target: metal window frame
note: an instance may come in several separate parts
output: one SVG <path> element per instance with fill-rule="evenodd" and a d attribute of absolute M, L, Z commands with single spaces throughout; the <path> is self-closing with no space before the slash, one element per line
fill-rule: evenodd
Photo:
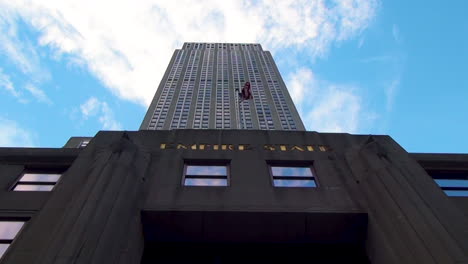
<path fill-rule="evenodd" d="M 318 181 L 316 176 L 316 172 L 314 168 L 314 163 L 311 161 L 301 161 L 283 160 L 281 161 L 267 161 L 267 164 L 270 177 L 271 186 L 278 188 L 318 188 L 320 185 Z M 309 168 L 313 176 L 308 177 L 296 176 L 274 176 L 273 173 L 272 167 L 278 167 L 301 168 Z M 315 182 L 315 187 L 303 186 L 275 186 L 274 180 L 300 180 L 302 181 L 311 180 Z"/>
<path fill-rule="evenodd" d="M 228 187 L 231 185 L 230 181 L 231 177 L 230 172 L 230 161 L 226 160 L 184 160 L 184 164 L 181 185 L 184 187 L 191 187 L 189 188 L 196 187 Z M 187 166 L 226 166 L 226 175 L 215 175 L 217 176 L 209 175 L 187 175 Z M 212 185 L 214 186 L 207 185 L 197 186 L 185 185 L 185 179 L 226 179 L 226 186 L 220 185 Z"/>
<path fill-rule="evenodd" d="M 27 223 L 30 219 L 30 217 L 5 217 L 1 216 L 0 218 L 0 222 L 23 222 L 23 224 L 22 226 L 15 235 L 13 239 L 0 239 L 0 244 L 8 244 L 8 247 L 3 254 L 3 255 L 0 256 L 0 261 L 2 261 L 4 256 L 9 252 L 11 246 L 21 233 L 24 230 Z"/>
<path fill-rule="evenodd" d="M 55 168 L 51 168 L 50 170 L 46 169 L 26 169 L 22 171 L 20 175 L 9 189 L 9 191 L 14 191 L 16 192 L 15 188 L 19 185 L 42 185 L 53 186 L 51 190 L 49 191 L 53 191 L 53 190 L 57 184 L 62 178 L 65 171 L 61 169 Z M 59 179 L 55 182 L 33 181 L 21 181 L 21 180 L 24 176 L 26 173 L 47 174 L 60 174 L 60 175 Z M 35 192 L 37 191 L 33 191 L 31 192 Z M 43 192 L 45 191 L 41 191 L 39 192 Z"/>

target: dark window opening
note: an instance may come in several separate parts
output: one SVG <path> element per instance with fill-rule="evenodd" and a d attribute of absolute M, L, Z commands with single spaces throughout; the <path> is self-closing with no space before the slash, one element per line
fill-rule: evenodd
<path fill-rule="evenodd" d="M 230 264 L 247 263 L 257 264 L 264 263 L 308 263 L 308 259 L 313 259 L 312 263 L 324 264 L 347 263 L 370 263 L 363 246 L 358 244 L 343 244 L 338 243 L 334 244 L 292 243 L 153 243 L 155 244 L 146 243 L 141 263 L 143 264 L 156 263 L 190 263 L 217 264 L 226 263 Z M 174 254 L 174 252 L 183 252 L 183 254 Z"/>
<path fill-rule="evenodd" d="M 468 197 L 468 171 L 464 170 L 427 170 L 427 172 L 434 180 L 444 192 L 447 196 L 462 197 Z"/>

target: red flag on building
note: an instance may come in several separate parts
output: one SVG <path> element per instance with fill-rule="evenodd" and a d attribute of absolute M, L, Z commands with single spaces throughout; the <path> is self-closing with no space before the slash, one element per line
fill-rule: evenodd
<path fill-rule="evenodd" d="M 241 103 L 244 100 L 254 99 L 253 98 L 251 91 L 251 87 L 250 82 L 246 82 L 243 87 L 241 93 L 239 93 L 239 94 L 241 98 Z"/>

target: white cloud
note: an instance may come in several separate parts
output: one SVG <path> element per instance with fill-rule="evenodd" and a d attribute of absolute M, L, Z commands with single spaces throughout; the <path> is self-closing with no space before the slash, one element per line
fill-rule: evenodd
<path fill-rule="evenodd" d="M 98 116 L 98 121 L 102 124 L 102 129 L 107 130 L 122 130 L 122 125 L 115 119 L 114 114 L 112 110 L 109 106 L 107 102 L 102 102 L 94 97 L 90 97 L 87 101 L 80 105 L 80 109 L 83 117 L 86 121 L 89 117 Z"/>
<path fill-rule="evenodd" d="M 360 116 L 362 116 L 363 112 L 361 108 L 361 98 L 356 94 L 350 91 L 349 87 L 339 87 L 331 86 L 324 89 L 322 96 L 319 97 L 314 106 L 308 113 L 305 113 L 305 121 L 312 131 L 313 130 L 327 132 L 340 132 L 355 133 L 359 130 L 361 123 Z"/>
<path fill-rule="evenodd" d="M 25 129 L 19 126 L 17 122 L 1 117 L 0 118 L 0 147 L 34 147 L 35 145 L 33 138 L 34 138 L 33 134 Z"/>
<path fill-rule="evenodd" d="M 289 76 L 289 80 L 287 85 L 291 96 L 297 108 L 303 108 L 303 103 L 305 98 L 309 98 L 315 94 L 316 90 L 316 83 L 314 75 L 309 69 L 305 68 L 299 68 L 297 71 Z"/>
<path fill-rule="evenodd" d="M 102 125 L 104 130 L 122 130 L 122 126 L 119 122 L 115 120 L 113 112 L 105 101 L 104 103 L 103 101 L 101 110 L 102 112 L 101 116 L 99 117 L 99 121 Z"/>
<path fill-rule="evenodd" d="M 27 83 L 24 88 L 29 92 L 30 92 L 32 96 L 36 98 L 39 102 L 47 103 L 48 104 L 52 104 L 52 102 L 45 93 L 45 92 L 36 86 L 30 83 Z"/>
<path fill-rule="evenodd" d="M 165 1 L 152 0 L 140 1 L 86 1 L 82 0 L 4 1 L 0 0 L 0 8 L 10 25 L 20 17 L 40 32 L 40 44 L 53 47 L 58 55 L 66 54 L 85 64 L 92 73 L 96 76 L 114 93 L 121 98 L 148 105 L 163 74 L 174 48 L 180 48 L 183 41 L 224 42 L 259 42 L 272 51 L 281 48 L 295 47 L 307 51 L 310 58 L 324 55 L 334 43 L 340 42 L 355 36 L 365 29 L 375 15 L 378 5 L 378 0 L 285 0 L 279 1 L 261 0 L 256 2 L 235 0 Z M 24 69 L 28 69 L 27 60 L 23 60 L 24 50 L 29 50 L 27 46 L 19 51 L 8 44 L 6 49 Z M 9 44 L 18 42 L 14 34 L 3 37 Z"/>
<path fill-rule="evenodd" d="M 359 93 L 359 87 L 347 84 L 339 84 L 317 79 L 314 75 L 312 71 L 306 68 L 301 68 L 289 76 L 287 83 L 294 101 L 302 118 L 307 130 L 326 132 L 338 132 L 357 133 L 364 127 L 369 126 L 368 122 L 372 122 L 375 117 L 369 109 L 364 109 L 362 103 L 362 97 Z"/>
<path fill-rule="evenodd" d="M 81 105 L 80 106 L 81 114 L 82 112 L 84 118 L 86 119 L 90 116 L 94 116 L 95 115 L 99 112 L 100 104 L 101 104 L 99 100 L 98 99 L 94 97 L 90 97 L 86 102 Z"/>

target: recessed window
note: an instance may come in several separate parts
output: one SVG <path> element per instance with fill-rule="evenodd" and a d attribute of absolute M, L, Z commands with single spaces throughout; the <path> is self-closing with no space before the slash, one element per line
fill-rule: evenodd
<path fill-rule="evenodd" d="M 12 220 L 14 221 L 0 221 L 0 258 L 2 257 L 14 239 L 20 231 L 23 226 L 25 222 L 23 221 L 16 221 Z"/>
<path fill-rule="evenodd" d="M 228 186 L 228 165 L 215 165 L 189 164 L 185 164 L 184 172 L 183 186 Z"/>
<path fill-rule="evenodd" d="M 58 173 L 36 172 L 26 172 L 21 175 L 19 180 L 13 188 L 13 191 L 51 191 L 54 187 L 62 175 Z"/>
<path fill-rule="evenodd" d="M 468 197 L 468 180 L 458 179 L 435 179 L 435 181 L 444 192 L 449 196 L 455 196 Z"/>
<path fill-rule="evenodd" d="M 447 196 L 468 197 L 468 171 L 462 170 L 427 170 L 428 173 L 445 193 Z"/>
<path fill-rule="evenodd" d="M 78 148 L 84 148 L 88 145 L 90 140 L 82 140 L 78 146 Z"/>
<path fill-rule="evenodd" d="M 317 186 L 313 172 L 310 166 L 276 166 L 270 165 L 270 170 L 273 182 L 273 186 L 278 187 L 318 187 Z"/>

